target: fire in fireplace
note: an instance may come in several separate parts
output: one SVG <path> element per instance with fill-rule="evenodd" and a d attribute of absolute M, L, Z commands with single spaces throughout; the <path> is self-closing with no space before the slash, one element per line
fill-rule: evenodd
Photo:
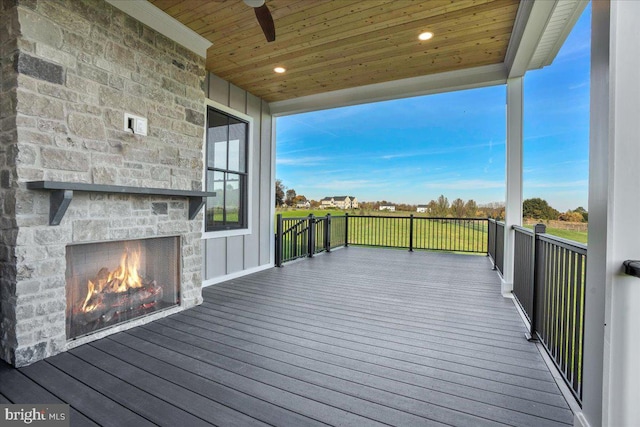
<path fill-rule="evenodd" d="M 71 339 L 179 304 L 179 259 L 178 255 L 179 237 L 164 237 L 142 240 L 73 245 L 67 247 L 67 338 Z"/>

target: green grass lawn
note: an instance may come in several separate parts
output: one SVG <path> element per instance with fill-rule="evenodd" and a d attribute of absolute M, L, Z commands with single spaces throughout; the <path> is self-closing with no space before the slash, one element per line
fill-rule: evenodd
<path fill-rule="evenodd" d="M 547 228 L 545 233 L 555 236 L 580 243 L 584 244 L 588 244 L 588 233 L 586 232 L 553 228 Z M 527 225 L 526 228 L 533 229 L 533 225 Z"/>

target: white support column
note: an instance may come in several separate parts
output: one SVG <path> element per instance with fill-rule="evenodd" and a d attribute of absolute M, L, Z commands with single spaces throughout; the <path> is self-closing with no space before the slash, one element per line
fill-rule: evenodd
<path fill-rule="evenodd" d="M 640 39 L 637 28 L 640 21 L 640 2 L 595 0 L 592 7 L 591 122 L 590 150 L 589 233 L 585 311 L 585 334 L 583 376 L 583 413 L 576 420 L 576 425 L 603 426 L 640 426 L 640 366 L 638 356 L 640 352 L 640 278 L 623 275 L 622 262 L 627 259 L 640 259 L 640 81 L 637 74 L 640 69 Z"/>
<path fill-rule="evenodd" d="M 522 225 L 522 190 L 523 116 L 523 76 L 507 79 L 507 130 L 506 153 L 506 194 L 505 217 L 504 262 L 502 285 L 502 293 L 506 296 L 510 295 L 513 289 L 514 265 L 514 233 L 512 225 Z"/>

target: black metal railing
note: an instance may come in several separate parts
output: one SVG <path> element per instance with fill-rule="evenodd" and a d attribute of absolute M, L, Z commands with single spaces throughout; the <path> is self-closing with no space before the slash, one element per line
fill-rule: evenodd
<path fill-rule="evenodd" d="M 328 215 L 325 217 L 315 217 L 313 214 L 303 218 L 283 218 L 282 215 L 278 215 L 276 225 L 276 265 L 281 267 L 282 263 L 304 257 L 311 257 L 315 254 L 325 251 L 330 251 L 333 239 L 339 246 L 341 241 L 340 236 L 332 233 L 340 230 L 341 223 L 338 219 L 334 232 L 332 228 L 335 219 Z"/>
<path fill-rule="evenodd" d="M 450 251 L 454 252 L 487 253 L 488 244 L 487 237 L 488 232 L 487 219 L 483 218 L 444 218 L 416 217 L 412 215 L 408 217 L 384 216 L 350 216 L 348 218 L 349 223 L 348 244 L 366 246 L 414 249 Z"/>
<path fill-rule="evenodd" d="M 534 279 L 535 267 L 534 246 L 535 236 L 533 231 L 519 226 L 512 226 L 515 232 L 514 241 L 514 269 L 513 292 L 516 299 L 522 308 L 525 315 L 530 323 L 533 317 L 534 307 Z"/>
<path fill-rule="evenodd" d="M 302 257 L 312 256 L 316 253 L 327 251 L 341 246 L 356 245 L 378 247 L 430 250 L 487 254 L 489 250 L 489 224 L 487 218 L 436 218 L 418 217 L 351 215 L 337 216 L 316 217 L 312 215 L 302 218 L 284 218 L 278 214 L 276 228 L 276 265 Z"/>
<path fill-rule="evenodd" d="M 537 339 L 542 343 L 580 404 L 582 399 L 582 371 L 584 328 L 584 305 L 586 272 L 587 246 L 579 243 L 545 234 L 545 226 L 539 223 L 533 231 L 517 226 L 513 227 L 515 232 L 514 271 L 514 296 L 529 321 L 530 328 L 528 338 Z"/>
<path fill-rule="evenodd" d="M 334 216 L 326 215 L 330 218 L 329 223 L 329 242 L 328 246 L 329 250 L 347 245 L 347 216 Z"/>
<path fill-rule="evenodd" d="M 504 268 L 504 233 L 505 223 L 492 219 L 488 219 L 488 254 L 492 261 L 495 269 L 498 270 L 502 275 Z"/>

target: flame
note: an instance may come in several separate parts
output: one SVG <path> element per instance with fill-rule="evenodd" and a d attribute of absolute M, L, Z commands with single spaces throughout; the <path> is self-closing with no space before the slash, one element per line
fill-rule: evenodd
<path fill-rule="evenodd" d="M 82 309 L 85 312 L 89 312 L 94 310 L 97 306 L 96 304 L 89 304 L 90 301 L 92 296 L 95 295 L 95 285 L 90 279 L 88 282 L 88 290 L 87 295 L 83 304 Z"/>
<path fill-rule="evenodd" d="M 143 287 L 143 282 L 141 277 L 138 272 L 140 265 L 141 253 L 140 249 L 133 249 L 126 247 L 119 264 L 118 268 L 112 272 L 102 274 L 104 269 L 99 272 L 94 281 L 88 280 L 86 297 L 82 306 L 82 311 L 87 312 L 95 310 L 99 304 L 98 302 L 93 302 L 100 293 L 121 293 L 126 292 L 130 289 Z"/>

